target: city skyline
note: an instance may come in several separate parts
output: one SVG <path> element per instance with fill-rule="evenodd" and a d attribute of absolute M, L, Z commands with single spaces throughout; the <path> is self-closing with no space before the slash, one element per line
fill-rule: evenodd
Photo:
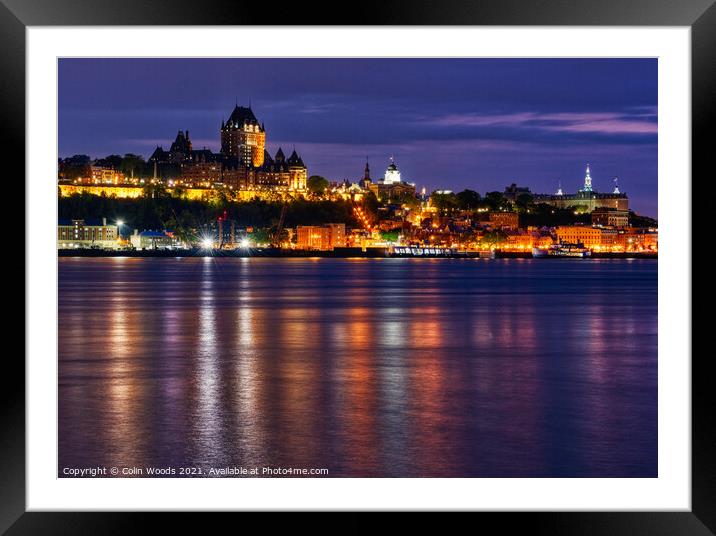
<path fill-rule="evenodd" d="M 611 192 L 615 175 L 637 212 L 657 216 L 657 62 L 653 59 L 100 59 L 61 59 L 59 71 L 59 151 L 61 158 L 81 153 L 97 157 L 134 152 L 148 158 L 157 145 L 168 146 L 179 129 L 190 130 L 195 148 L 219 149 L 218 126 L 235 104 L 250 105 L 272 134 L 267 141 L 269 151 L 299 149 L 310 172 L 335 180 L 360 178 L 367 157 L 376 176 L 381 175 L 393 154 L 405 179 L 428 189 L 500 191 L 513 182 L 539 193 L 555 193 L 560 182 L 564 192 L 574 192 L 583 185 L 585 164 L 590 163 L 595 191 Z"/>

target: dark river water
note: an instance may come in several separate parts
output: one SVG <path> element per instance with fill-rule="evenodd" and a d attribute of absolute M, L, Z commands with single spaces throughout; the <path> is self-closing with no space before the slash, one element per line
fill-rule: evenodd
<path fill-rule="evenodd" d="M 327 469 L 327 477 L 657 477 L 657 260 L 398 259 L 60 258 L 59 263 L 59 476 L 66 476 L 65 468 L 103 467 L 146 468 L 193 468 L 192 473 L 212 477 L 211 468 Z"/>

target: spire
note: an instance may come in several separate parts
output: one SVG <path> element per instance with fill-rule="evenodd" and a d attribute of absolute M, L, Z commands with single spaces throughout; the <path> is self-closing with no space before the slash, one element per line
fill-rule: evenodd
<path fill-rule="evenodd" d="M 614 186 L 613 194 L 619 194 L 621 193 L 618 186 L 618 177 L 615 177 L 613 178 Z"/>
<path fill-rule="evenodd" d="M 366 157 L 366 163 L 364 173 L 364 180 L 371 180 L 370 177 L 370 173 L 368 157 Z"/>
<path fill-rule="evenodd" d="M 556 193 L 556 195 L 561 196 L 563 195 L 563 192 L 561 186 L 561 180 L 559 180 L 558 183 L 558 189 Z"/>
<path fill-rule="evenodd" d="M 591 165 L 587 164 L 586 171 L 586 173 L 584 181 L 584 186 L 583 191 L 587 192 L 591 192 L 592 190 L 592 180 L 590 174 L 590 166 Z"/>

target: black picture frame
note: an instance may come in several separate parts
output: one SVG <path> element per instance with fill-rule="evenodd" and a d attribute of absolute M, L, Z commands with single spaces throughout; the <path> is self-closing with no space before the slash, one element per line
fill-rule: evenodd
<path fill-rule="evenodd" d="M 345 12 L 342 19 L 319 5 L 315 9 L 302 3 L 281 6 L 220 0 L 189 1 L 185 0 L 125 0 L 121 2 L 106 0 L 0 0 L 0 33 L 2 72 L 0 94 L 2 122 L 0 145 L 6 154 L 15 155 L 16 176 L 24 176 L 25 132 L 25 31 L 28 26 L 138 25 L 319 25 L 454 25 L 687 26 L 691 28 L 692 92 L 692 175 L 705 174 L 712 152 L 708 133 L 716 119 L 716 0 L 487 0 L 396 1 L 391 3 L 366 1 Z M 594 535 L 643 534 L 716 534 L 716 428 L 711 410 L 716 406 L 706 354 L 692 353 L 692 511 L 686 512 L 577 512 L 481 513 L 482 519 L 500 523 L 500 532 L 523 531 L 534 533 Z M 7 355 L 0 405 L 3 433 L 0 442 L 0 530 L 10 535 L 71 533 L 102 534 L 126 533 L 145 523 L 148 514 L 120 513 L 38 513 L 25 511 L 25 382 L 25 370 L 18 353 Z M 182 515 L 172 517 L 187 531 L 199 522 Z M 362 522 L 354 517 L 353 528 Z M 162 519 L 165 531 L 170 520 Z"/>

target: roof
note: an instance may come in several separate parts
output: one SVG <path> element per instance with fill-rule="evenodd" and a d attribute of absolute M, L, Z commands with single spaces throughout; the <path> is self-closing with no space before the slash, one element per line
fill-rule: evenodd
<path fill-rule="evenodd" d="M 167 236 L 165 232 L 161 231 L 144 231 L 140 233 L 139 234 L 140 237 L 155 238 L 159 237 L 163 238 Z"/>
<path fill-rule="evenodd" d="M 208 149 L 203 149 L 199 150 L 193 150 L 189 153 L 192 160 L 196 161 L 213 162 L 219 160 L 221 155 L 214 153 Z"/>
<path fill-rule="evenodd" d="M 258 121 L 250 107 L 235 106 L 235 107 L 231 114 L 226 122 L 227 124 L 243 125 L 247 123 L 252 124 L 258 124 Z"/>
<path fill-rule="evenodd" d="M 89 227 L 103 226 L 104 224 L 102 218 L 77 218 L 73 219 L 65 218 L 59 218 L 58 221 L 58 226 L 74 226 L 74 221 L 80 221 L 82 226 Z M 116 226 L 115 222 L 111 219 L 107 219 L 107 226 Z"/>
<path fill-rule="evenodd" d="M 304 163 L 300 157 L 297 153 L 295 149 L 294 149 L 290 157 L 288 158 L 287 163 L 292 166 L 296 166 L 305 167 Z"/>
<path fill-rule="evenodd" d="M 188 131 L 185 133 L 180 130 L 177 135 L 176 139 L 172 144 L 169 152 L 174 152 L 189 153 L 191 150 L 191 143 L 188 136 Z"/>
<path fill-rule="evenodd" d="M 169 154 L 165 151 L 164 151 L 162 147 L 158 146 L 150 157 L 149 160 L 157 160 L 162 161 L 166 159 L 168 155 Z"/>

